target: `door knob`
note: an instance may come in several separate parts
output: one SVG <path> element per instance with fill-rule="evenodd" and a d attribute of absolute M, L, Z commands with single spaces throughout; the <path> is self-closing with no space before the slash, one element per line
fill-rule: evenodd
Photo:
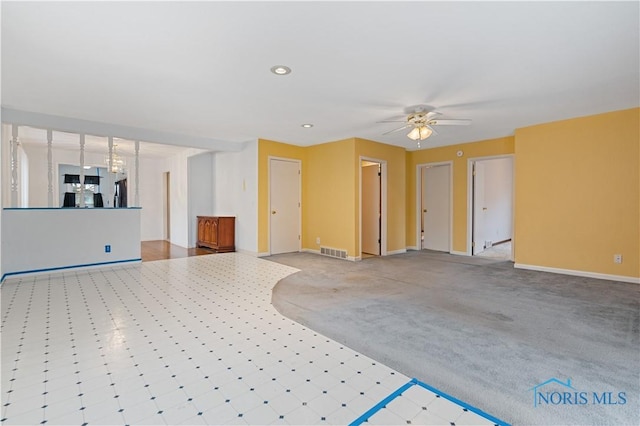
<path fill-rule="evenodd" d="M 274 210 L 270 213 L 273 215 L 277 214 L 276 213 L 276 211 Z"/>

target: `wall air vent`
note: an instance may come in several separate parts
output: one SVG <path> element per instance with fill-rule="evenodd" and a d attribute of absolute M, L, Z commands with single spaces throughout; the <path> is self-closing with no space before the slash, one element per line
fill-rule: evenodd
<path fill-rule="evenodd" d="M 324 255 L 341 259 L 347 259 L 347 251 L 345 250 L 336 249 L 327 247 L 321 247 L 320 250 L 320 254 Z"/>

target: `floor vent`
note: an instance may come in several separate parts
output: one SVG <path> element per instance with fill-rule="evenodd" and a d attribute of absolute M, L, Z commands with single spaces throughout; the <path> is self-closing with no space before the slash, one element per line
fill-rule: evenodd
<path fill-rule="evenodd" d="M 347 252 L 346 250 L 342 250 L 331 248 L 325 247 L 321 247 L 320 252 L 320 254 L 332 257 L 334 257 L 342 259 L 347 259 Z"/>

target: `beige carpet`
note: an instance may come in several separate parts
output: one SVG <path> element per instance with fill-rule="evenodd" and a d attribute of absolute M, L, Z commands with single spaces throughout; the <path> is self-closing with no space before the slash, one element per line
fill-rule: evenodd
<path fill-rule="evenodd" d="M 273 290 L 273 304 L 283 314 L 402 372 L 418 379 L 509 422 L 517 424 L 609 424 L 614 425 L 639 424 L 640 366 L 640 289 L 638 285 L 514 269 L 511 262 L 423 251 L 351 262 L 305 253 L 280 255 L 267 258 L 302 270 L 284 279 Z M 534 407 L 532 387 L 554 378 L 564 382 L 570 378 L 575 392 L 613 392 L 625 392 L 626 404 L 620 404 L 554 405 Z M 564 391 L 552 383 L 550 390 Z"/>

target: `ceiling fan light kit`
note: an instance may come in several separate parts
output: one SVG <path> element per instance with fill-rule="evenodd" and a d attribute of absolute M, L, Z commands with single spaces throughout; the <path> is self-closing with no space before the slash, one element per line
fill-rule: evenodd
<path fill-rule="evenodd" d="M 440 115 L 441 113 L 434 111 L 429 112 L 419 109 L 413 113 L 409 114 L 405 120 L 397 122 L 403 122 L 404 126 L 384 133 L 384 135 L 408 128 L 412 128 L 407 137 L 417 142 L 417 147 L 420 148 L 420 141 L 427 139 L 433 134 L 438 134 L 431 126 L 442 125 L 467 125 L 471 123 L 471 120 L 467 119 L 436 119 L 435 117 Z M 384 122 L 396 122 L 394 121 L 381 121 Z"/>
<path fill-rule="evenodd" d="M 414 127 L 407 135 L 409 138 L 415 141 L 418 140 L 422 140 L 426 139 L 431 136 L 433 132 L 428 126 L 424 125 L 425 126 Z"/>

